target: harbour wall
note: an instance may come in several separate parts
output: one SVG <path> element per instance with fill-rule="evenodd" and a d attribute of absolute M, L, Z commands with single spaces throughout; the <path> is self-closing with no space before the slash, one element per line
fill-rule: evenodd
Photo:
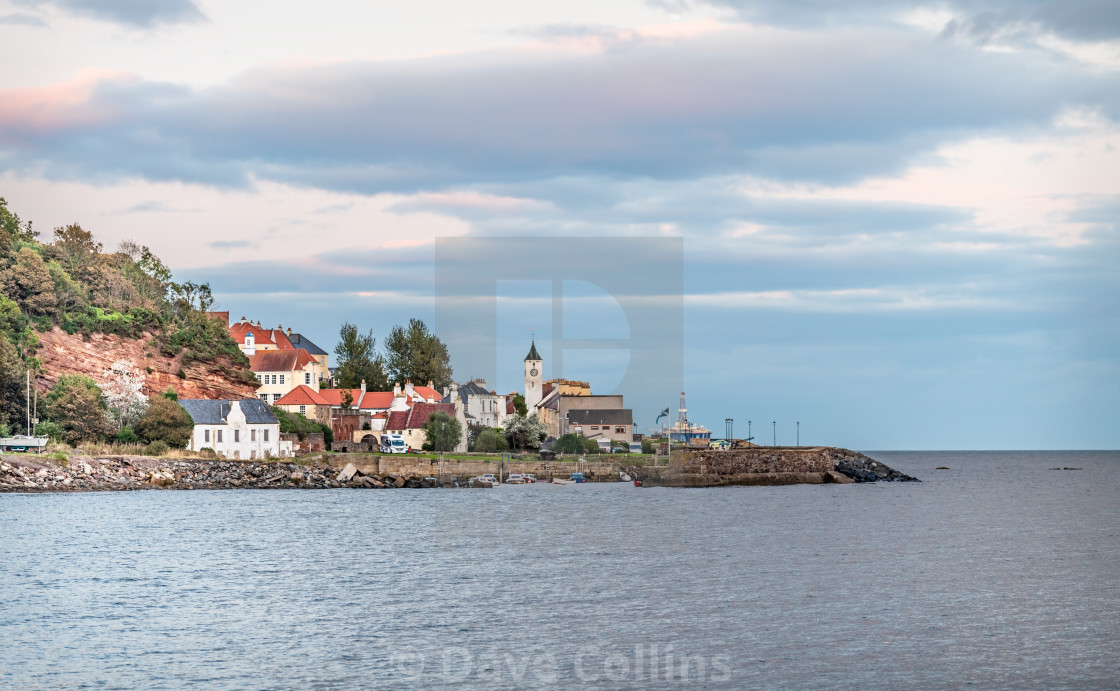
<path fill-rule="evenodd" d="M 753 447 L 748 449 L 720 450 L 714 449 L 675 451 L 668 466 L 635 468 L 629 471 L 647 486 L 701 487 L 729 485 L 763 485 L 841 483 L 852 482 L 845 476 L 836 472 L 836 449 L 832 447 Z"/>
<path fill-rule="evenodd" d="M 340 469 L 351 463 L 365 475 L 404 477 L 440 477 L 464 480 L 489 473 L 497 475 L 500 469 L 504 479 L 511 473 L 533 473 L 539 481 L 554 478 L 567 479 L 572 472 L 583 471 L 589 481 L 612 482 L 619 480 L 619 464 L 606 462 L 579 462 L 499 460 L 461 460 L 445 459 L 442 463 L 437 459 L 420 458 L 406 454 L 386 455 L 346 454 L 323 457 L 325 461 Z"/>

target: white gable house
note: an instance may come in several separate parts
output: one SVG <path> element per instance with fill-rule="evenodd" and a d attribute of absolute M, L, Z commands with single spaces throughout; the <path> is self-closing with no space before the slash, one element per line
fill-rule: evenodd
<path fill-rule="evenodd" d="M 292 455 L 292 442 L 280 440 L 279 422 L 266 405 L 258 399 L 224 400 L 180 399 L 179 403 L 184 407 L 194 420 L 194 429 L 188 449 L 195 452 L 208 447 L 224 458 L 245 460 L 272 457 L 288 457 Z"/>

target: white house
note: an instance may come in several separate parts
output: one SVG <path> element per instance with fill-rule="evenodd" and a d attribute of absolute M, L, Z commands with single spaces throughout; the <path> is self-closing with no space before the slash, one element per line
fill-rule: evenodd
<path fill-rule="evenodd" d="M 180 399 L 179 403 L 191 416 L 194 421 L 194 429 L 188 448 L 194 452 L 208 447 L 224 458 L 248 460 L 270 457 L 288 457 L 292 455 L 292 442 L 280 440 L 279 421 L 262 401 L 255 399 L 227 400 Z"/>

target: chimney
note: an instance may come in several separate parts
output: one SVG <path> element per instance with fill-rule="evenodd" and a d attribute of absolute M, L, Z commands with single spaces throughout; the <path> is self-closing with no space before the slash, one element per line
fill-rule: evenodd
<path fill-rule="evenodd" d="M 283 333 L 283 329 L 282 325 L 278 324 L 276 331 Z"/>
<path fill-rule="evenodd" d="M 451 385 L 451 393 L 450 391 L 451 402 L 454 402 L 458 400 L 458 384 L 454 382 Z"/>
<path fill-rule="evenodd" d="M 239 323 L 243 323 L 242 324 L 246 323 L 247 320 L 245 316 L 242 316 Z"/>
<path fill-rule="evenodd" d="M 449 387 L 445 386 L 442 391 L 444 397 L 447 397 L 449 394 Z"/>
<path fill-rule="evenodd" d="M 262 329 L 260 320 L 258 320 L 256 326 L 259 330 L 261 327 Z"/>
<path fill-rule="evenodd" d="M 406 379 L 405 384 L 405 392 L 407 396 L 414 397 L 415 395 L 415 390 L 413 385 L 410 379 Z"/>
<path fill-rule="evenodd" d="M 292 331 L 291 327 L 288 327 L 287 331 L 286 329 L 286 333 L 289 337 L 290 336 L 292 335 Z"/>
<path fill-rule="evenodd" d="M 434 384 L 432 380 L 429 380 L 427 383 L 427 387 L 431 389 L 434 389 Z"/>
<path fill-rule="evenodd" d="M 401 394 L 401 386 L 399 382 L 398 382 L 394 384 L 394 397 L 402 395 Z"/>
<path fill-rule="evenodd" d="M 363 395 L 366 391 L 366 380 L 362 378 L 361 382 L 360 389 Z"/>

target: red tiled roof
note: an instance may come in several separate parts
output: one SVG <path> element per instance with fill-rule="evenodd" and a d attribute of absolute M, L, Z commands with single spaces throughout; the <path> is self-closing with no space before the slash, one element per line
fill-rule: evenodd
<path fill-rule="evenodd" d="M 394 411 L 390 412 L 385 428 L 387 430 L 408 429 L 407 425 L 408 417 L 412 410 L 407 411 Z"/>
<path fill-rule="evenodd" d="M 343 394 L 348 389 L 320 389 L 319 394 L 333 406 L 341 406 Z M 351 406 L 356 405 L 361 395 L 360 389 L 349 389 L 352 399 Z"/>
<path fill-rule="evenodd" d="M 425 401 L 430 398 L 435 401 L 438 402 L 442 400 L 443 396 L 440 392 L 433 388 L 425 386 L 414 386 L 414 391 Z"/>
<path fill-rule="evenodd" d="M 276 405 L 329 405 L 329 402 L 318 392 L 306 385 L 299 385 L 273 404 Z"/>
<path fill-rule="evenodd" d="M 269 350 L 256 352 L 250 360 L 250 367 L 253 372 L 290 372 L 302 369 L 308 365 L 316 362 L 312 356 L 302 349 L 293 350 Z"/>
<path fill-rule="evenodd" d="M 394 397 L 393 392 L 373 392 L 367 391 L 361 401 L 361 409 L 388 409 L 392 404 Z"/>
<path fill-rule="evenodd" d="M 283 331 L 274 329 L 267 332 L 268 335 L 278 348 L 284 350 L 294 349 L 294 347 Z"/>
<path fill-rule="evenodd" d="M 386 427 L 387 430 L 419 429 L 425 424 L 434 412 L 443 412 L 452 417 L 456 416 L 454 404 L 434 403 L 424 403 L 418 402 L 408 411 L 395 411 L 390 414 Z"/>
<path fill-rule="evenodd" d="M 245 335 L 248 332 L 252 333 L 256 344 L 273 344 L 273 342 L 265 330 L 258 328 L 254 325 L 247 322 L 238 322 L 229 327 L 230 337 L 240 345 L 244 343 Z"/>

